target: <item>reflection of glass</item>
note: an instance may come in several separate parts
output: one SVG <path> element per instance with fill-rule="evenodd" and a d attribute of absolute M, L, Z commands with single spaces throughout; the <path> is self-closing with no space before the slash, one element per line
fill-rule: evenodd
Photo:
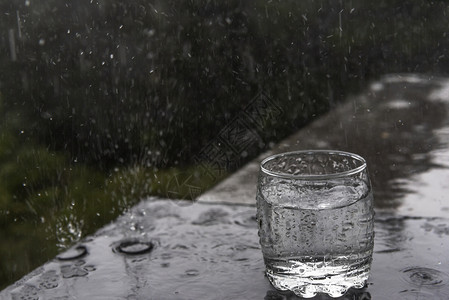
<path fill-rule="evenodd" d="M 341 300 L 367 300 L 371 299 L 371 294 L 364 289 L 350 289 L 344 296 L 339 298 Z M 265 299 L 274 299 L 278 300 L 285 299 L 287 300 L 292 299 L 297 299 L 297 297 L 293 295 L 286 294 L 283 292 L 281 292 L 270 290 L 266 293 Z M 329 298 L 325 296 L 318 298 L 323 300 Z"/>
<path fill-rule="evenodd" d="M 342 296 L 350 287 L 363 288 L 368 277 L 372 258 L 373 242 L 373 199 L 365 161 L 361 156 L 339 151 L 299 151 L 274 155 L 262 161 L 258 185 L 257 202 L 257 214 L 259 225 L 259 233 L 268 279 L 278 290 L 289 290 L 302 297 L 313 297 L 319 292 L 328 294 L 333 297 Z"/>

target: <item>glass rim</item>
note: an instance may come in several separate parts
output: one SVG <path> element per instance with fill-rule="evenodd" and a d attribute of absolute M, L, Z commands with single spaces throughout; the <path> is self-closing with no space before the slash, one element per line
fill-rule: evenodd
<path fill-rule="evenodd" d="M 261 172 L 271 176 L 280 178 L 289 179 L 316 180 L 320 180 L 338 178 L 349 176 L 359 173 L 366 169 L 367 166 L 366 161 L 362 156 L 349 152 L 338 150 L 300 150 L 298 151 L 285 152 L 271 155 L 262 160 L 260 164 L 260 168 Z M 266 163 L 280 157 L 287 156 L 292 156 L 296 154 L 306 154 L 308 153 L 319 153 L 331 155 L 332 154 L 336 154 L 340 156 L 346 156 L 361 162 L 361 165 L 355 168 L 346 171 L 333 173 L 329 174 L 297 174 L 297 175 L 281 172 L 271 171 L 264 167 Z"/>

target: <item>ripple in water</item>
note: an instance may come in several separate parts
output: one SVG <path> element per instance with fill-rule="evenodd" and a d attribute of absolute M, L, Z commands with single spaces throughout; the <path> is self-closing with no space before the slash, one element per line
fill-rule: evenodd
<path fill-rule="evenodd" d="M 200 215 L 196 220 L 191 223 L 195 225 L 200 225 L 207 226 L 214 225 L 222 223 L 229 223 L 228 217 L 229 213 L 224 210 L 219 208 L 212 208 L 200 214 Z"/>
<path fill-rule="evenodd" d="M 153 243 L 136 240 L 128 240 L 120 242 L 119 243 L 115 248 L 113 248 L 114 252 L 116 252 L 129 255 L 135 255 L 144 254 L 150 252 L 153 248 Z"/>
<path fill-rule="evenodd" d="M 400 292 L 400 293 L 396 299 L 407 300 L 431 299 L 436 300 L 438 299 L 445 300 L 447 298 L 443 298 L 426 291 L 416 290 L 409 290 L 411 291 L 406 291 Z"/>
<path fill-rule="evenodd" d="M 92 265 L 84 265 L 87 263 L 83 260 L 78 260 L 71 264 L 65 264 L 60 266 L 60 271 L 63 278 L 83 277 L 89 274 L 89 272 L 95 271 L 97 269 Z"/>
<path fill-rule="evenodd" d="M 245 212 L 237 214 L 235 217 L 234 223 L 240 226 L 248 228 L 258 228 L 257 219 L 255 213 L 255 212 L 250 211 L 252 212 Z"/>
<path fill-rule="evenodd" d="M 410 267 L 403 270 L 403 277 L 405 281 L 409 283 L 417 286 L 421 286 L 438 287 L 446 285 L 449 280 L 449 276 L 445 273 L 434 269 L 423 267 Z"/>
<path fill-rule="evenodd" d="M 190 276 L 198 276 L 200 272 L 198 270 L 194 269 L 190 269 L 185 271 L 185 275 Z"/>

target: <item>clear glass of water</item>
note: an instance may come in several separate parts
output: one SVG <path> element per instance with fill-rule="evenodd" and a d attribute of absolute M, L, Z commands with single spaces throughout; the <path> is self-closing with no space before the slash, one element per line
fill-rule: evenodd
<path fill-rule="evenodd" d="M 373 222 L 374 215 L 372 191 L 365 161 L 361 156 L 347 152 L 328 150 L 313 150 L 284 153 L 271 156 L 261 162 L 257 194 L 257 217 L 259 224 L 259 237 L 266 267 L 266 275 L 276 289 L 293 291 L 296 295 L 307 298 L 313 297 L 318 293 L 325 293 L 333 297 L 340 297 L 350 288 L 363 288 L 368 278 L 371 265 L 374 241 Z"/>

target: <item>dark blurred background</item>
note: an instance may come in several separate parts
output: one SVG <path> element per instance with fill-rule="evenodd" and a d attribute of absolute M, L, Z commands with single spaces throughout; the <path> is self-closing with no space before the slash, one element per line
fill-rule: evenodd
<path fill-rule="evenodd" d="M 449 68 L 448 48 L 449 6 L 445 1 L 239 1 L 141 1 L 0 0 L 0 288 L 7 286 L 72 244 L 109 222 L 141 199 L 151 195 L 170 197 L 170 182 L 179 174 L 191 174 L 202 192 L 261 152 L 334 107 L 384 74 L 408 72 L 447 75 Z M 253 137 L 255 143 L 226 157 L 228 163 L 207 170 L 212 148 L 219 151 L 222 146 L 216 139 L 238 120 L 242 123 L 238 132 L 240 141 Z M 260 125 L 245 121 L 245 112 L 261 103 L 271 105 L 272 109 Z M 179 192 L 179 196 L 189 198 L 189 193 Z"/>

